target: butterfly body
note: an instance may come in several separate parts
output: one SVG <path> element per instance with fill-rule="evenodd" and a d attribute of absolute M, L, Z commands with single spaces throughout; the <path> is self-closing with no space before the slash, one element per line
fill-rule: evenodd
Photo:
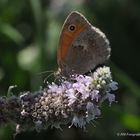
<path fill-rule="evenodd" d="M 67 18 L 63 26 L 61 36 L 60 34 L 60 39 L 58 53 L 58 63 L 60 70 L 61 75 L 67 77 L 73 74 L 83 74 L 95 68 L 97 65 L 105 63 L 105 61 L 109 58 L 110 54 L 110 49 L 109 42 L 104 34 L 99 29 L 94 27 L 86 20 L 84 16 L 79 13 L 74 11 Z"/>

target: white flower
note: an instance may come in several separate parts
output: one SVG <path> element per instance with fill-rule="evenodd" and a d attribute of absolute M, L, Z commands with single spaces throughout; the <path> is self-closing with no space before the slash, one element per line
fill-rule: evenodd
<path fill-rule="evenodd" d="M 73 89 L 68 89 L 66 92 L 66 96 L 67 96 L 69 100 L 69 105 L 68 103 L 69 106 L 73 104 L 76 100 L 77 99 L 75 95 L 75 90 Z"/>
<path fill-rule="evenodd" d="M 90 92 L 91 98 L 91 100 L 96 99 L 97 103 L 99 98 L 100 97 L 99 92 L 98 90 L 94 90 Z"/>
<path fill-rule="evenodd" d="M 112 91 L 113 90 L 114 91 L 118 89 L 118 83 L 114 81 L 112 81 L 109 85 Z"/>
<path fill-rule="evenodd" d="M 86 121 L 85 121 L 83 116 L 77 117 L 77 115 L 73 115 L 75 116 L 73 117 L 71 126 L 69 128 L 73 125 L 75 125 L 77 127 L 84 128 L 86 124 Z"/>

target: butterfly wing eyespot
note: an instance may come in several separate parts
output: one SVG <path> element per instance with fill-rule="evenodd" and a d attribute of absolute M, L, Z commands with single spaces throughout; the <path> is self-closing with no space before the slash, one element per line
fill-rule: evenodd
<path fill-rule="evenodd" d="M 72 24 L 68 26 L 68 30 L 72 32 L 76 30 L 76 26 L 73 24 Z"/>

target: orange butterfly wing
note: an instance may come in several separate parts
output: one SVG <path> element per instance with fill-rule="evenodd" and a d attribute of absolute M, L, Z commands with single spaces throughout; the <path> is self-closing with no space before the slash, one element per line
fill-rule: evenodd
<path fill-rule="evenodd" d="M 86 29 L 86 27 L 82 24 L 78 22 L 75 23 L 68 26 L 67 24 L 65 27 L 65 24 L 61 34 L 60 39 L 58 53 L 58 63 L 60 66 L 63 65 L 64 60 L 67 55 L 67 54 L 69 50 L 69 48 L 74 40 L 76 39 L 78 35 Z M 75 26 L 75 30 L 74 31 L 70 31 L 69 28 L 69 26 L 73 26 L 73 25 Z"/>

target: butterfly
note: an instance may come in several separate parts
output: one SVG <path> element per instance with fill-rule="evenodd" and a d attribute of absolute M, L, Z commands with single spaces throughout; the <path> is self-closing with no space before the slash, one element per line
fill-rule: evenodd
<path fill-rule="evenodd" d="M 109 42 L 104 33 L 97 28 L 91 25 L 87 19 L 80 13 L 76 11 L 74 11 L 69 14 L 64 23 L 62 29 L 60 36 L 59 45 L 58 49 L 57 60 L 59 67 L 59 73 L 61 76 L 68 77 L 71 75 L 76 74 L 84 74 L 90 71 L 99 65 L 104 64 L 109 57 L 110 57 L 110 53 L 111 49 L 109 43 Z"/>

